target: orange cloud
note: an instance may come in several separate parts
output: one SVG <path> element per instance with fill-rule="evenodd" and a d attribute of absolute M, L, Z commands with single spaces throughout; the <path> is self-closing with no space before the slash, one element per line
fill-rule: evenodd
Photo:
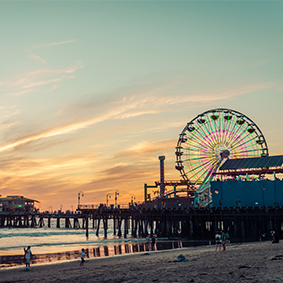
<path fill-rule="evenodd" d="M 159 162 L 157 156 L 161 154 L 166 154 L 174 150 L 175 140 L 161 140 L 159 141 L 137 143 L 128 149 L 117 152 L 106 157 L 101 153 L 89 155 L 88 151 L 51 158 L 29 158 L 25 156 L 24 158 L 17 158 L 13 152 L 7 153 L 2 158 L 0 169 L 2 173 L 1 180 L 2 188 L 1 194 L 5 194 L 4 191 L 9 189 L 9 194 L 22 194 L 41 201 L 42 208 L 47 209 L 48 206 L 53 205 L 53 210 L 60 205 L 76 205 L 76 196 L 79 191 L 83 190 L 85 194 L 84 202 L 89 204 L 104 202 L 106 193 L 113 194 L 115 190 L 119 190 L 120 194 L 119 199 L 119 204 L 127 204 L 133 194 L 138 202 L 143 199 L 143 184 L 148 183 L 152 184 L 159 179 Z M 174 170 L 174 161 L 169 156 L 166 160 L 166 176 L 171 179 L 176 179 L 178 176 Z"/>

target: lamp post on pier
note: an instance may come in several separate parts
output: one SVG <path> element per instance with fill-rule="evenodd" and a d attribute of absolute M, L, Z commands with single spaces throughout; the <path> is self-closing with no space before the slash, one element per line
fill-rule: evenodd
<path fill-rule="evenodd" d="M 106 196 L 106 207 L 108 207 L 108 198 L 111 198 L 111 196 L 112 195 L 108 194 Z"/>
<path fill-rule="evenodd" d="M 119 195 L 119 191 L 117 191 L 119 190 L 115 191 L 115 206 L 117 209 L 117 196 Z"/>
<path fill-rule="evenodd" d="M 80 198 L 85 196 L 84 195 L 84 194 L 81 190 L 78 194 L 78 208 L 79 210 L 80 202 Z"/>
<path fill-rule="evenodd" d="M 133 200 L 135 200 L 135 196 L 131 196 L 131 206 L 133 206 Z"/>
<path fill-rule="evenodd" d="M 50 214 L 52 214 L 52 206 L 48 207 L 49 210 L 50 208 Z"/>

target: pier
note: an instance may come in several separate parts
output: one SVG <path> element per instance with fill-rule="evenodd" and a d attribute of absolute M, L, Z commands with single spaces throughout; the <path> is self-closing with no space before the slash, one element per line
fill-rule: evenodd
<path fill-rule="evenodd" d="M 106 239 L 109 232 L 109 224 L 112 220 L 113 231 L 110 232 L 119 237 L 144 237 L 147 235 L 156 235 L 159 237 L 179 237 L 186 238 L 190 240 L 213 240 L 217 230 L 221 230 L 228 231 L 233 241 L 253 241 L 269 239 L 270 231 L 274 231 L 278 234 L 279 238 L 283 238 L 283 207 L 250 207 L 196 208 L 179 208 L 175 209 L 167 208 L 157 209 L 153 208 L 131 207 L 127 209 L 109 208 L 104 207 L 99 209 L 79 208 L 80 214 L 7 214 L 0 213 L 0 228 L 7 227 L 41 227 L 45 226 L 50 227 L 51 219 L 56 219 L 56 228 L 81 229 L 85 229 L 87 238 L 89 235 L 89 230 L 95 230 L 97 237 L 99 233 L 102 228 Z"/>
<path fill-rule="evenodd" d="M 282 237 L 283 217 L 283 207 L 253 207 L 209 208 L 184 208 L 172 209 L 136 208 L 134 207 L 130 209 L 118 210 L 117 209 L 111 210 L 106 209 L 101 211 L 84 209 L 81 213 L 88 218 L 96 219 L 99 221 L 103 221 L 104 235 L 107 236 L 107 223 L 110 219 L 114 219 L 114 236 L 117 230 L 117 236 L 128 236 L 130 227 L 132 237 L 143 237 L 154 234 L 160 237 L 183 237 L 192 240 L 209 240 L 214 239 L 215 233 L 219 230 L 228 231 L 232 239 L 237 241 L 262 240 L 269 236 L 270 232 L 274 230 L 280 238 Z M 97 229 L 100 229 L 98 224 Z"/>
<path fill-rule="evenodd" d="M 84 225 L 80 227 L 79 219 L 83 219 L 83 225 L 86 218 L 82 215 L 78 214 L 52 214 L 40 213 L 24 212 L 20 213 L 14 212 L 16 213 L 6 212 L 0 212 L 0 228 L 8 227 L 23 228 L 34 228 L 38 227 L 41 228 L 45 226 L 51 229 L 51 219 L 56 219 L 56 228 L 76 228 L 74 229 L 80 228 L 84 228 Z M 61 225 L 61 219 L 64 219 L 64 226 Z"/>

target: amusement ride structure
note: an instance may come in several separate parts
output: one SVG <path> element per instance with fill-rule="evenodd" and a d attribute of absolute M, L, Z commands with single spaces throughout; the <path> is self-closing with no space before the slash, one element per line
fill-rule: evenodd
<path fill-rule="evenodd" d="M 217 108 L 201 113 L 189 122 L 186 125 L 180 134 L 175 152 L 176 156 L 176 168 L 181 174 L 182 180 L 176 182 L 172 181 L 166 182 L 164 179 L 164 156 L 160 157 L 160 182 L 157 182 L 155 187 L 160 186 L 160 195 L 153 199 L 167 198 L 174 193 L 174 198 L 178 192 L 187 192 L 187 196 L 193 197 L 195 205 L 206 206 L 211 202 L 210 182 L 219 168 L 227 159 L 259 157 L 264 157 L 268 156 L 268 147 L 264 135 L 256 124 L 247 116 L 235 110 L 222 108 Z M 165 192 L 165 187 L 169 185 L 174 186 L 173 190 Z M 181 189 L 177 186 L 187 186 Z"/>

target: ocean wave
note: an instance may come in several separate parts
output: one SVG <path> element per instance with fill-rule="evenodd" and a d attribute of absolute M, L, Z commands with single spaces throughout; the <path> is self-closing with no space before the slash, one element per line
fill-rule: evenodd
<path fill-rule="evenodd" d="M 66 242 L 49 242 L 51 243 L 46 242 L 36 243 L 32 244 L 32 248 L 33 247 L 62 246 L 67 246 L 82 245 L 87 246 L 91 245 L 102 246 L 108 245 L 107 246 L 118 244 L 127 243 L 136 243 L 144 241 L 144 239 L 130 238 L 116 238 L 114 239 L 106 239 L 90 240 Z M 14 245 L 16 246 L 12 246 L 0 247 L 0 250 L 5 250 L 22 249 L 24 245 Z"/>
<path fill-rule="evenodd" d="M 84 235 L 86 231 L 82 230 L 66 230 L 62 231 L 58 230 L 59 231 L 43 231 L 29 232 L 31 231 L 23 232 L 25 231 L 15 233 L 15 232 L 4 233 L 0 233 L 0 238 L 21 237 L 39 237 L 54 236 L 59 235 L 57 236 L 72 235 Z M 89 235 L 90 234 L 96 233 L 93 231 L 89 231 Z"/>

